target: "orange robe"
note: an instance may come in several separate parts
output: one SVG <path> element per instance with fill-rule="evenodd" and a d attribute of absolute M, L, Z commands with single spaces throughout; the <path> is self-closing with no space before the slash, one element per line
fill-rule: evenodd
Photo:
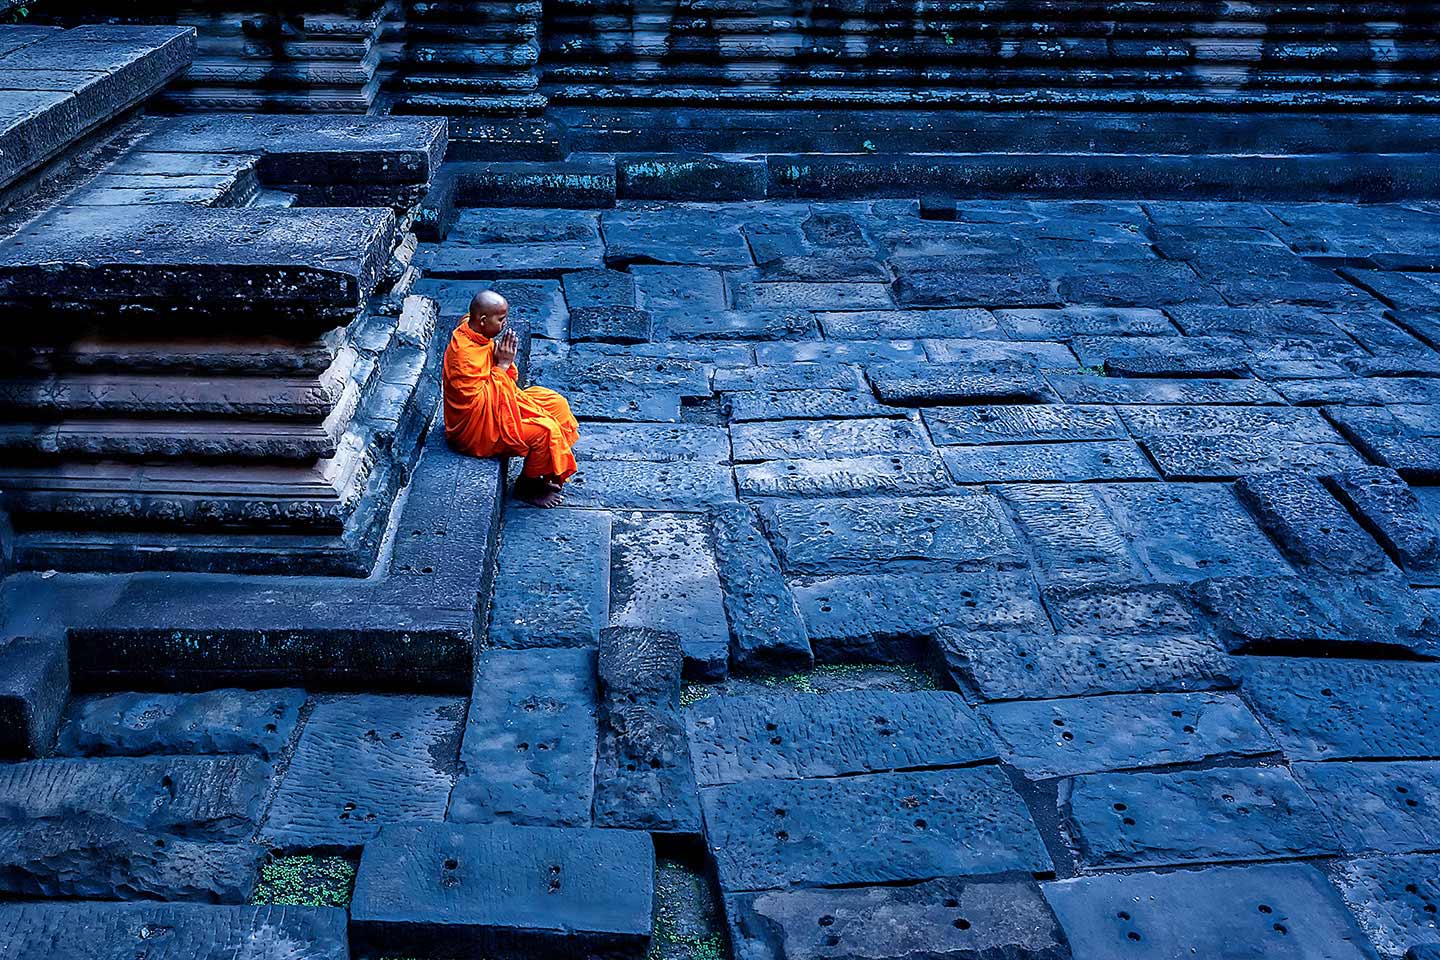
<path fill-rule="evenodd" d="M 576 462 L 571 450 L 578 439 L 578 425 L 564 397 L 538 385 L 519 389 L 514 364 L 503 370 L 493 365 L 493 341 L 470 328 L 467 316 L 455 331 L 446 349 L 442 370 L 445 431 L 451 446 L 473 456 L 524 455 L 524 477 L 551 477 L 563 482 L 576 472 Z"/>

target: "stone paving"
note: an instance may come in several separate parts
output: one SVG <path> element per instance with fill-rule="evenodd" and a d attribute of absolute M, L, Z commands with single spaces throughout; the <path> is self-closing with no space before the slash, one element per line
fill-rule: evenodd
<path fill-rule="evenodd" d="M 582 421 L 581 470 L 560 510 L 506 505 L 488 654 L 481 659 L 452 820 L 627 827 L 703 842 L 736 958 L 865 957 L 1389 957 L 1440 938 L 1434 920 L 1435 698 L 1440 501 L 1434 494 L 1440 402 L 1440 207 L 1150 202 L 960 202 L 955 220 L 922 220 L 913 201 L 815 204 L 625 205 L 611 211 L 464 210 L 448 241 L 416 254 L 447 317 L 474 288 L 492 280 L 533 334 L 530 379 L 567 393 Z M 812 669 L 873 664 L 814 692 Z M 598 647 L 600 683 L 561 654 Z"/>

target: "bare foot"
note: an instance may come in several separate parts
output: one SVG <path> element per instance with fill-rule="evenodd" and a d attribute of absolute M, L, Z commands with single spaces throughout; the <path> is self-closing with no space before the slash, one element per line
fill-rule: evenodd
<path fill-rule="evenodd" d="M 560 485 L 541 478 L 522 477 L 516 481 L 515 490 L 516 497 L 539 508 L 552 508 L 564 502 Z"/>

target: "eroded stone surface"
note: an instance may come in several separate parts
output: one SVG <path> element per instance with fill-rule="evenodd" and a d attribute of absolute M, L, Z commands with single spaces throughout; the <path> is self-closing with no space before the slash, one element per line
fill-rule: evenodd
<path fill-rule="evenodd" d="M 608 624 L 611 517 L 596 511 L 511 509 L 506 513 L 501 530 L 501 547 L 496 575 L 491 623 L 491 638 L 501 646 L 594 646 L 601 628 Z M 550 558 L 545 564 L 535 563 L 538 556 Z"/>
<path fill-rule="evenodd" d="M 296 689 L 255 692 L 231 689 L 194 694 L 121 694 L 83 698 L 72 704 L 58 738 L 57 753 L 72 756 L 98 756 L 164 754 L 253 754 L 265 760 L 276 760 L 293 733 L 306 695 Z"/>

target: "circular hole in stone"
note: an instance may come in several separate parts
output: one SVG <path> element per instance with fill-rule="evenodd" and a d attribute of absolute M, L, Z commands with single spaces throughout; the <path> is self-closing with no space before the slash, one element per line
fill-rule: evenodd
<path fill-rule="evenodd" d="M 835 918 L 829 914 L 819 917 L 818 924 L 822 926 L 830 926 L 835 922 Z"/>
<path fill-rule="evenodd" d="M 1279 934 L 1284 935 L 1288 933 L 1287 928 L 1282 924 L 1277 923 L 1273 925 L 1273 929 Z"/>
<path fill-rule="evenodd" d="M 955 908 L 959 906 L 959 901 L 953 898 L 947 898 L 943 901 L 943 905 L 947 908 Z"/>
<path fill-rule="evenodd" d="M 1140 934 L 1135 931 L 1131 931 L 1127 934 L 1127 938 L 1133 942 L 1138 942 L 1142 939 Z"/>
<path fill-rule="evenodd" d="M 1074 740 L 1074 735 L 1072 732 L 1066 731 L 1062 734 L 1062 739 L 1068 742 Z"/>
<path fill-rule="evenodd" d="M 453 858 L 447 858 L 444 862 L 444 868 L 448 870 L 454 870 L 458 868 L 458 861 Z"/>
<path fill-rule="evenodd" d="M 840 941 L 840 937 L 833 935 L 828 935 L 825 939 L 825 945 L 833 947 L 839 945 Z"/>
<path fill-rule="evenodd" d="M 1131 915 L 1125 911 L 1121 911 L 1117 914 L 1117 918 L 1123 921 L 1128 921 L 1131 919 Z"/>
<path fill-rule="evenodd" d="M 926 820 L 922 819 L 916 819 L 913 824 L 916 828 L 922 830 L 927 828 L 928 824 Z"/>
<path fill-rule="evenodd" d="M 1128 826 L 1132 826 L 1136 824 L 1136 822 L 1133 818 L 1129 817 L 1125 817 L 1122 821 L 1124 825 Z"/>
<path fill-rule="evenodd" d="M 784 841 L 788 840 L 789 836 L 788 831 L 777 831 L 775 835 L 778 840 Z"/>
<path fill-rule="evenodd" d="M 1117 811 L 1122 812 L 1126 810 L 1128 806 L 1124 803 L 1118 802 L 1113 805 L 1113 809 Z"/>
<path fill-rule="evenodd" d="M 1266 904 L 1260 904 L 1257 909 L 1263 914 L 1268 914 L 1273 912 L 1272 908 Z"/>
<path fill-rule="evenodd" d="M 962 930 L 968 930 L 971 925 L 967 919 L 963 918 L 958 918 L 954 920 L 952 925 L 957 929 Z"/>

